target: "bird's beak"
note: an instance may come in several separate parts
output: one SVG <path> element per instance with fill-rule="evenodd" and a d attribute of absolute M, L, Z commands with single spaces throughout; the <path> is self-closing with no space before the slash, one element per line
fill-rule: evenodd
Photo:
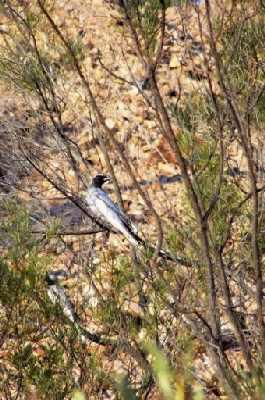
<path fill-rule="evenodd" d="M 76 281 L 75 276 L 71 276 L 62 272 L 58 271 L 60 273 L 52 273 L 54 272 L 47 273 L 46 278 L 46 282 L 51 282 L 48 284 L 53 285 L 55 285 L 56 284 L 63 287 L 70 287 L 74 286 L 73 283 L 77 284 L 76 283 Z"/>
<path fill-rule="evenodd" d="M 104 183 L 111 183 L 112 182 L 112 178 L 110 176 L 106 176 Z"/>

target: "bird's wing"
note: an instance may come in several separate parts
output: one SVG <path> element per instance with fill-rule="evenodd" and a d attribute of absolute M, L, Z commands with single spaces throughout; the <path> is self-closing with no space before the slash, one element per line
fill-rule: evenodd
<path fill-rule="evenodd" d="M 131 232 L 135 235 L 137 235 L 137 228 L 132 224 L 130 220 L 123 212 L 111 199 L 104 191 L 100 189 L 96 189 L 88 193 L 87 200 L 88 204 L 92 211 L 95 215 L 97 217 L 103 218 L 115 228 L 121 231 L 121 228 L 127 228 L 129 232 Z"/>
<path fill-rule="evenodd" d="M 50 285 L 48 288 L 48 295 L 53 304 L 54 304 L 58 303 L 62 309 L 63 312 L 66 317 L 72 322 L 76 322 L 78 321 L 78 317 L 76 313 L 73 305 L 66 295 L 64 289 L 58 285 L 54 284 L 55 285 Z"/>
<path fill-rule="evenodd" d="M 118 214 L 120 218 L 123 222 L 134 234 L 138 234 L 138 230 L 136 226 L 135 226 L 127 215 L 120 209 L 118 205 L 111 200 L 108 195 L 106 195 L 107 203 L 108 205 L 112 204 L 113 210 Z"/>

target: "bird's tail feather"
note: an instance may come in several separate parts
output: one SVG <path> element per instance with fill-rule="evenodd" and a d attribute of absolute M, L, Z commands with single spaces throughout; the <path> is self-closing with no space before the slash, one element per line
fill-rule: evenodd
<path fill-rule="evenodd" d="M 162 249 L 161 249 L 158 254 L 163 259 L 177 263 L 187 267 L 192 267 L 192 265 L 188 260 L 183 257 L 175 256 L 170 253 L 169 252 Z M 135 247 L 135 243 L 136 243 L 138 248 L 138 246 L 142 246 L 147 250 L 151 250 L 153 253 L 155 250 L 155 248 L 149 244 L 135 233 L 131 231 L 131 242 Z"/>

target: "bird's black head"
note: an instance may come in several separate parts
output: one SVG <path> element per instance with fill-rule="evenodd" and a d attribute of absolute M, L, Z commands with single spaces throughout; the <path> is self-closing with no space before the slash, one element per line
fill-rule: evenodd
<path fill-rule="evenodd" d="M 103 185 L 104 184 L 111 181 L 111 177 L 103 174 L 97 174 L 92 180 L 92 185 L 98 188 L 101 188 Z"/>
<path fill-rule="evenodd" d="M 57 284 L 59 284 L 61 280 L 62 281 L 66 279 L 68 275 L 66 271 L 62 270 L 57 270 L 55 271 L 51 271 L 46 273 L 45 280 L 48 285 L 49 286 Z"/>

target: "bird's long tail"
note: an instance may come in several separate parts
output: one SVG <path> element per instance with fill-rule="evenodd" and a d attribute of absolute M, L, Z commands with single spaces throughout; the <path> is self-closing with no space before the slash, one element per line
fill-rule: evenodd
<path fill-rule="evenodd" d="M 166 260 L 171 261 L 176 263 L 187 267 L 191 267 L 193 266 L 188 260 L 183 257 L 175 256 L 173 255 L 169 252 L 162 249 L 158 252 L 158 255 L 162 258 Z M 142 246 L 148 251 L 155 252 L 155 247 L 151 245 L 141 238 L 134 232 L 130 232 L 130 236 L 131 236 L 130 240 L 131 244 L 138 247 L 138 246 Z"/>

